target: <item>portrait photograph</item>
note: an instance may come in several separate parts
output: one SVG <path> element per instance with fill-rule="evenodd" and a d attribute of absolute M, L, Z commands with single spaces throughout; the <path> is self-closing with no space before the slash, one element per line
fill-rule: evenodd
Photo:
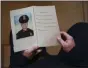
<path fill-rule="evenodd" d="M 28 37 L 34 36 L 33 26 L 32 19 L 32 14 L 30 13 L 24 13 L 26 14 L 21 14 L 14 16 L 14 21 L 15 29 L 16 39 L 20 39 Z"/>

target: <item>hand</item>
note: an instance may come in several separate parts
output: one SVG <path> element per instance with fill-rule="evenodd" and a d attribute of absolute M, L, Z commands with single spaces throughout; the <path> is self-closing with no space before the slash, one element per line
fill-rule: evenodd
<path fill-rule="evenodd" d="M 33 46 L 33 47 L 29 49 L 31 50 L 28 49 L 23 51 L 23 55 L 28 58 L 32 56 L 33 55 L 33 51 L 36 50 L 38 51 L 37 52 L 36 54 L 37 54 L 42 51 L 40 50 L 37 50 L 38 48 L 40 47 L 37 46 Z"/>
<path fill-rule="evenodd" d="M 61 35 L 64 36 L 65 40 L 64 39 L 63 40 L 61 36 L 61 38 L 59 37 L 57 38 L 60 43 L 61 44 L 64 51 L 67 52 L 71 51 L 75 46 L 75 43 L 73 37 L 68 34 L 65 32 L 61 32 Z"/>

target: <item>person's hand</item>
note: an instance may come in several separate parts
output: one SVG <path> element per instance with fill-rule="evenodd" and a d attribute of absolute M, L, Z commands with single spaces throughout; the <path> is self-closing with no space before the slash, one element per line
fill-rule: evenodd
<path fill-rule="evenodd" d="M 75 47 L 75 43 L 73 37 L 68 34 L 66 32 L 61 32 L 61 36 L 63 36 L 63 38 L 61 37 L 56 38 L 57 38 L 63 49 L 65 52 L 68 52 L 71 51 Z M 63 39 L 64 38 L 64 39 Z"/>
<path fill-rule="evenodd" d="M 36 53 L 37 55 L 40 51 L 41 53 L 41 50 L 39 50 L 36 49 L 40 48 L 38 46 L 34 46 L 31 48 L 23 51 L 23 55 L 28 58 L 32 56 L 33 55 L 33 51 L 35 51 L 36 50 L 38 51 L 36 51 Z"/>

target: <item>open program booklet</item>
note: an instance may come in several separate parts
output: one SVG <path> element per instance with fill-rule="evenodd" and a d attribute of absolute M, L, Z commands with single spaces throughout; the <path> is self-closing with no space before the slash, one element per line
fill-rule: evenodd
<path fill-rule="evenodd" d="M 14 52 L 16 52 L 32 48 L 32 46 L 45 47 L 51 46 L 55 46 L 59 44 L 57 40 L 57 36 L 60 36 L 60 32 L 58 23 L 56 13 L 55 6 L 32 6 L 30 7 L 24 8 L 13 10 L 10 11 L 11 27 L 13 36 Z"/>

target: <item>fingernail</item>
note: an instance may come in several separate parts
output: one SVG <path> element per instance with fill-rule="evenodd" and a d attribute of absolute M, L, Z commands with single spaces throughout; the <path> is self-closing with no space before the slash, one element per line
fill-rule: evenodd
<path fill-rule="evenodd" d="M 42 51 L 40 48 L 39 50 L 37 50 L 38 53 Z"/>

